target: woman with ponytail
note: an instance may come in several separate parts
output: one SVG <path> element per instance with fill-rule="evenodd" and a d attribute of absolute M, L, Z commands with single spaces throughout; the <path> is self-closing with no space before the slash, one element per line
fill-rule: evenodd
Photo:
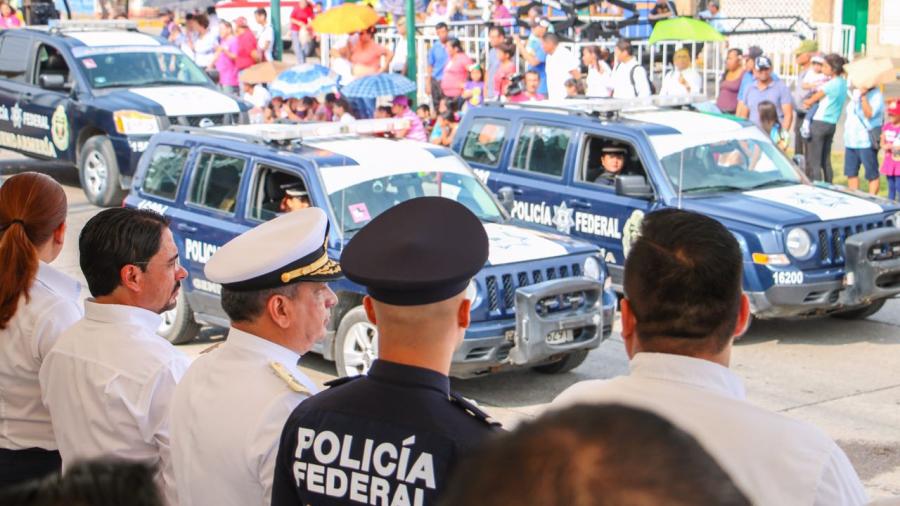
<path fill-rule="evenodd" d="M 58 471 L 61 463 L 48 410 L 42 404 L 38 375 L 42 360 L 64 330 L 81 318 L 82 312 L 79 302 L 80 283 L 49 266 L 62 250 L 66 227 L 67 198 L 62 187 L 48 176 L 32 172 L 27 172 L 10 177 L 0 188 L 0 488 Z"/>

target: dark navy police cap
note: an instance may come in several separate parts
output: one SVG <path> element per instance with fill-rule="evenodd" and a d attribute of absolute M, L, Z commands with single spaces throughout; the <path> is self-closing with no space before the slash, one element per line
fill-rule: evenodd
<path fill-rule="evenodd" d="M 407 306 L 428 304 L 446 300 L 465 291 L 472 278 L 480 271 L 488 259 L 489 245 L 487 234 L 481 221 L 464 206 L 450 199 L 439 197 L 423 197 L 406 201 L 382 213 L 364 227 L 353 237 L 344 250 L 340 262 L 344 275 L 349 279 L 366 287 L 369 295 L 376 300 L 391 305 Z"/>

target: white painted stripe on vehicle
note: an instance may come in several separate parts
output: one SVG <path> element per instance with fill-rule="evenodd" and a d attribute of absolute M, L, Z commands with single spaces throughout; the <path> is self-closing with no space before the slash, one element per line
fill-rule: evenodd
<path fill-rule="evenodd" d="M 160 104 L 164 109 L 167 116 L 183 116 L 214 115 L 239 112 L 240 108 L 236 100 L 220 92 L 200 86 L 164 86 L 160 87 L 136 88 L 128 90 Z"/>
<path fill-rule="evenodd" d="M 563 245 L 540 236 L 533 231 L 516 226 L 489 223 L 484 225 L 489 239 L 489 265 L 500 265 L 563 256 L 568 254 L 568 250 Z"/>
<path fill-rule="evenodd" d="M 812 213 L 824 221 L 863 216 L 882 213 L 883 210 L 881 206 L 867 200 L 845 193 L 809 185 L 796 185 L 792 186 L 750 191 L 743 194 L 771 202 L 790 206 L 802 211 Z"/>

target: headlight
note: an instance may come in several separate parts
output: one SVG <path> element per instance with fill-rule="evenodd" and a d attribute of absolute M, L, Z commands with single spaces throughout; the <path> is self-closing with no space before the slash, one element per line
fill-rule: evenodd
<path fill-rule="evenodd" d="M 894 227 L 900 228 L 900 211 L 893 213 L 892 220 Z"/>
<path fill-rule="evenodd" d="M 596 258 L 592 257 L 588 257 L 584 262 L 583 267 L 583 272 L 584 276 L 594 279 L 599 280 L 601 276 L 601 268 L 600 264 Z"/>
<path fill-rule="evenodd" d="M 471 301 L 471 307 L 474 308 L 480 304 L 481 300 L 479 296 L 479 292 L 477 284 L 473 278 L 470 282 L 466 289 L 465 298 Z"/>
<path fill-rule="evenodd" d="M 801 228 L 794 228 L 786 235 L 786 250 L 794 257 L 800 259 L 806 259 L 812 251 L 812 239 L 809 233 L 805 230 Z"/>
<path fill-rule="evenodd" d="M 159 132 L 159 122 L 156 116 L 132 110 L 114 111 L 114 122 L 118 133 L 128 135 L 151 135 Z"/>

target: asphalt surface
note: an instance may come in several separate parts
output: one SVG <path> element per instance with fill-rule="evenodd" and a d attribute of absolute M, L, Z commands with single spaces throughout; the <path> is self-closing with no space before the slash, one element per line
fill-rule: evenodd
<path fill-rule="evenodd" d="M 804 321 L 758 321 L 737 345 L 733 354 L 733 369 L 744 378 L 750 402 L 819 426 L 846 450 L 873 499 L 900 494 L 900 325 L 900 300 L 894 299 L 870 319 L 862 321 L 823 319 Z M 581 380 L 612 377 L 627 372 L 627 362 L 617 324 L 613 336 L 590 355 L 584 364 L 570 373 L 554 376 L 522 371 L 465 380 L 454 380 L 453 387 L 464 395 L 475 400 L 493 416 L 509 426 L 540 413 L 544 406 L 565 388 Z M 85 222 L 99 210 L 85 201 L 74 169 L 32 162 L 0 149 L 0 178 L 24 170 L 37 170 L 51 175 L 64 185 L 69 199 L 69 224 L 65 249 L 54 265 L 71 275 L 82 279 L 78 265 L 77 237 Z M 320 357 L 311 355 L 303 359 L 304 369 L 313 380 L 320 384 L 335 376 L 334 366 Z M 221 328 L 203 330 L 200 341 L 179 347 L 193 357 L 223 335 Z"/>

